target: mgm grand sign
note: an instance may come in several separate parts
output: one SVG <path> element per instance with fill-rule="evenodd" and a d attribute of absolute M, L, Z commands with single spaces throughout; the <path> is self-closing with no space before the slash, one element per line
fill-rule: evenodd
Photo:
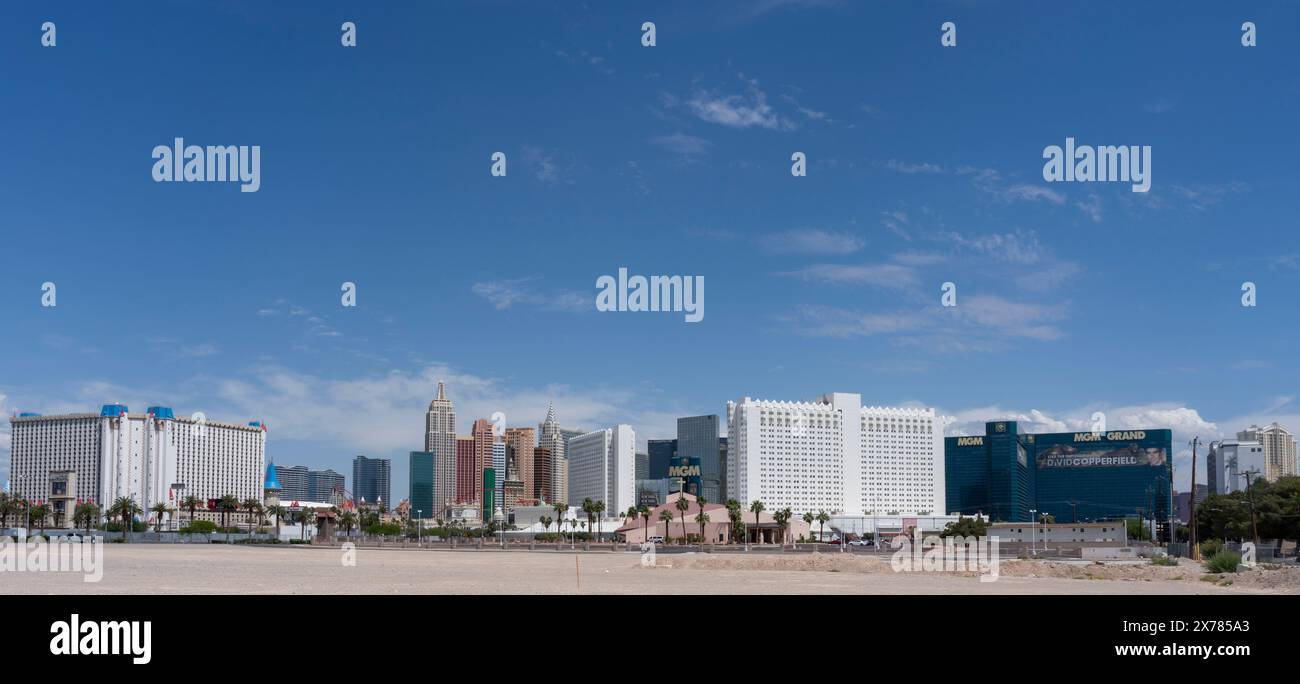
<path fill-rule="evenodd" d="M 1103 467 L 1164 466 L 1168 457 L 1164 447 L 1146 447 L 1131 442 L 1127 444 L 1105 445 L 1097 445 L 1092 448 L 1085 447 L 1081 448 L 1071 444 L 1057 444 L 1036 452 L 1037 468 L 1084 468 Z M 1144 433 L 1110 433 L 1114 434 L 1142 434 L 1144 437 L 1133 437 L 1133 439 L 1145 439 Z M 1093 433 L 1079 433 L 1089 436 Z"/>
<path fill-rule="evenodd" d="M 668 478 L 697 478 L 701 477 L 701 469 L 699 463 L 694 464 L 674 465 L 668 468 Z"/>

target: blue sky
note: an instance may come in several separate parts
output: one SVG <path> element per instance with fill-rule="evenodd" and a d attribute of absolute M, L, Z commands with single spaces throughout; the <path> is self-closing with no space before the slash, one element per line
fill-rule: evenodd
<path fill-rule="evenodd" d="M 1174 428 L 1177 450 L 1271 419 L 1300 430 L 1295 401 L 1300 241 L 1295 235 L 1298 6 L 1288 2 L 1216 3 L 861 2 L 761 0 L 711 3 L 443 2 L 7 3 L 0 17 L 1 148 L 0 410 L 93 411 L 102 403 L 159 404 L 225 421 L 266 420 L 272 460 L 346 471 L 354 454 L 394 458 L 394 496 L 406 495 L 406 452 L 422 446 L 422 414 L 442 378 L 467 433 L 472 419 L 503 411 L 511 425 L 536 425 L 553 399 L 562 424 L 589 429 L 627 421 L 642 439 L 672 437 L 676 416 L 723 412 L 729 398 L 808 399 L 827 391 L 860 391 L 866 404 L 936 406 L 954 435 L 981 428 L 983 420 L 1016 416 L 1038 430 L 1082 429 L 1097 409 L 1116 427 Z M 596 313 L 594 281 L 622 267 L 633 273 L 705 276 L 705 321 L 689 325 L 679 313 Z M 1069 136 L 1083 144 L 1152 146 L 1152 191 L 1141 195 L 1118 183 L 1044 183 L 1041 152 Z M 153 183 L 151 150 L 179 136 L 196 145 L 261 145 L 261 191 L 241 194 L 234 183 Z M 341 48 L 339 25 L 357 22 L 358 47 Z M 958 284 L 958 307 L 939 307 L 942 282 Z M 958 47 L 939 47 L 942 22 L 957 23 Z M 1240 24 L 1256 21 L 1259 46 L 1242 48 Z M 491 178 L 489 156 L 507 153 L 509 176 Z M 1258 307 L 1240 306 L 1242 281 L 1258 284 Z M 40 24 L 56 22 L 58 47 L 40 47 Z M 8 423 L 0 427 L 0 479 L 8 473 Z M 808 177 L 790 176 L 792 152 L 808 154 Z M 342 282 L 358 284 L 358 307 L 340 306 Z M 640 24 L 656 21 L 658 46 L 642 48 Z M 40 307 L 42 282 L 57 284 L 58 306 Z M 1180 455 L 1175 479 L 1187 484 L 1186 453 Z"/>

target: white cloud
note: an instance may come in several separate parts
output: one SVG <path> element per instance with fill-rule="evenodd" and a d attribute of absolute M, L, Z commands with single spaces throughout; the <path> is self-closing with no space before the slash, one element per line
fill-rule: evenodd
<path fill-rule="evenodd" d="M 913 163 L 903 162 L 893 159 L 891 159 L 884 164 L 885 168 L 904 174 L 940 174 L 945 173 L 945 169 L 942 166 L 929 163 Z"/>
<path fill-rule="evenodd" d="M 768 252 L 783 254 L 849 254 L 860 250 L 866 243 L 861 237 L 851 233 L 812 228 L 804 228 L 767 234 L 759 238 L 759 245 Z"/>
<path fill-rule="evenodd" d="M 584 312 L 594 308 L 594 294 L 590 296 L 576 291 L 561 291 L 546 293 L 534 289 L 530 284 L 536 281 L 535 277 L 479 282 L 472 285 L 471 289 L 473 293 L 488 300 L 498 310 L 506 310 L 517 305 L 548 311 Z"/>
<path fill-rule="evenodd" d="M 727 94 L 714 91 L 697 91 L 686 103 L 687 108 L 696 116 L 705 121 L 729 127 L 742 129 L 756 127 L 774 130 L 792 129 L 796 126 L 788 119 L 779 114 L 767 101 L 767 96 L 758 86 L 758 81 L 739 76 L 747 84 L 746 92 L 742 94 Z"/>
<path fill-rule="evenodd" d="M 844 265 L 840 264 L 817 264 L 798 270 L 778 273 L 778 275 L 797 277 L 806 280 L 837 284 L 863 284 L 892 289 L 904 289 L 915 285 L 917 281 L 916 272 L 911 268 L 902 264 L 883 263 L 877 264 Z"/>

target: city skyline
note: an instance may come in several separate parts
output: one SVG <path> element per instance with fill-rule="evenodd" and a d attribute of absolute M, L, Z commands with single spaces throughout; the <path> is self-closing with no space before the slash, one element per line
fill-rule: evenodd
<path fill-rule="evenodd" d="M 87 7 L 61 25 L 57 49 L 33 50 L 47 7 L 13 7 L 12 24 L 33 27 L 32 44 L 0 43 L 0 60 L 21 74 L 8 91 L 23 107 L 0 137 L 15 163 L 0 168 L 9 265 L 0 275 L 0 314 L 11 334 L 0 336 L 0 412 L 80 413 L 112 401 L 268 424 L 267 458 L 346 472 L 355 453 L 394 460 L 393 491 L 406 492 L 406 455 L 423 446 L 415 427 L 442 380 L 456 399 L 458 435 L 470 435 L 470 421 L 503 412 L 510 427 L 536 427 L 552 400 L 564 426 L 632 425 L 639 441 L 673 438 L 677 417 L 724 414 L 729 399 L 813 398 L 826 391 L 860 392 L 866 405 L 933 408 L 946 436 L 981 434 L 985 420 L 1016 420 L 1026 432 L 1089 430 L 1099 410 L 1110 428 L 1171 428 L 1177 488 L 1187 490 L 1191 438 L 1227 439 L 1251 425 L 1300 426 L 1295 394 L 1300 241 L 1288 227 L 1295 141 L 1277 135 L 1297 106 L 1280 27 L 1300 24 L 1300 8 L 1281 4 L 1251 8 L 1261 43 L 1240 47 L 1241 10 L 1154 4 L 1103 16 L 1084 7 L 861 6 L 827 1 L 656 7 L 661 44 L 646 50 L 637 40 L 646 9 L 519 6 L 507 23 L 489 6 L 415 7 L 399 21 L 386 9 L 323 2 L 310 17 L 298 6 Z M 150 149 L 179 137 L 203 144 L 262 145 L 260 190 L 151 181 Z M 695 324 L 675 314 L 596 312 L 597 278 L 625 267 L 631 272 L 708 275 L 708 315 Z M 1045 183 L 1041 151 L 1067 140 L 1152 147 L 1151 190 L 1134 194 L 1127 184 Z M 938 53 L 939 23 L 950 18 L 960 26 L 960 46 Z M 8 479 L 11 425 L 0 420 L 0 480 Z M 946 313 L 937 306 L 943 282 L 958 284 L 958 306 Z M 341 20 L 358 23 L 358 48 L 337 46 Z M 492 179 L 488 159 L 497 150 L 509 154 L 510 175 Z M 808 153 L 808 177 L 789 176 L 792 152 Z M 1243 281 L 1259 285 L 1258 307 L 1239 305 Z M 134 268 L 142 245 L 162 245 L 148 268 Z M 58 285 L 58 306 L 40 307 L 43 282 Z M 339 305 L 343 282 L 356 283 L 357 307 Z M 95 125 L 68 125 L 68 112 L 93 112 Z M 815 47 L 787 40 L 800 31 L 819 36 Z M 1126 50 L 1095 50 L 1105 40 Z"/>

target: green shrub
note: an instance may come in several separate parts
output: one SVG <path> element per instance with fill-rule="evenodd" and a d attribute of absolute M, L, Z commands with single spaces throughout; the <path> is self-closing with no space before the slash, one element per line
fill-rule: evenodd
<path fill-rule="evenodd" d="M 1163 557 L 1154 557 L 1150 560 L 1152 565 L 1163 566 L 1177 566 L 1179 561 L 1175 558 L 1165 556 Z"/>
<path fill-rule="evenodd" d="M 201 520 L 196 520 L 185 526 L 180 528 L 180 533 L 185 534 L 209 534 L 214 533 L 217 527 L 215 523 L 211 521 Z"/>
<path fill-rule="evenodd" d="M 1235 573 L 1241 560 L 1240 554 L 1231 551 L 1221 550 L 1207 560 L 1206 565 L 1208 572 L 1213 573 Z"/>
<path fill-rule="evenodd" d="M 1211 539 L 1200 543 L 1201 554 L 1203 558 L 1210 558 L 1218 554 L 1223 549 L 1223 541 L 1216 539 Z"/>

